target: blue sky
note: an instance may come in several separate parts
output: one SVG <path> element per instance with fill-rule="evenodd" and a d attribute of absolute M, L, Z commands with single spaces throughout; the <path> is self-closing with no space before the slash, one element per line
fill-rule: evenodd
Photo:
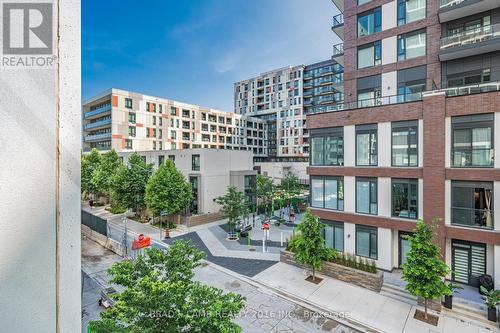
<path fill-rule="evenodd" d="M 125 89 L 228 111 L 233 111 L 233 83 L 272 69 L 288 65 L 305 64 L 328 59 L 331 55 L 331 49 L 335 40 L 330 28 L 332 16 L 336 14 L 336 9 L 330 0 L 154 0 L 129 0 L 113 1 L 83 0 L 82 5 L 82 95 L 84 99 L 112 87 Z"/>

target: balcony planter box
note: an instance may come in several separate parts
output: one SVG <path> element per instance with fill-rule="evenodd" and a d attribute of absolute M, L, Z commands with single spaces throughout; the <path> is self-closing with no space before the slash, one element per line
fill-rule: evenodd
<path fill-rule="evenodd" d="M 497 320 L 497 311 L 496 307 L 492 307 L 494 308 L 488 308 L 487 310 L 488 316 L 488 320 L 494 322 L 498 321 Z"/>
<path fill-rule="evenodd" d="M 356 285 L 376 292 L 380 292 L 383 282 L 383 272 L 371 273 L 344 266 L 331 262 L 323 261 L 321 270 L 318 271 L 318 273 L 338 280 Z M 280 251 L 280 262 L 282 262 L 302 268 L 308 268 L 295 262 L 293 253 L 288 251 Z"/>
<path fill-rule="evenodd" d="M 452 304 L 453 296 L 451 296 L 445 295 L 444 298 L 444 302 L 442 303 L 444 307 L 448 309 L 452 309 Z"/>

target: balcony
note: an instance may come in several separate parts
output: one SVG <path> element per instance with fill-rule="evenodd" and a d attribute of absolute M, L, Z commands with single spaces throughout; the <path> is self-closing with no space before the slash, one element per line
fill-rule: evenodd
<path fill-rule="evenodd" d="M 111 133 L 105 133 L 101 134 L 87 135 L 85 138 L 85 142 L 89 142 L 102 141 L 111 139 Z"/>
<path fill-rule="evenodd" d="M 102 120 L 90 123 L 87 123 L 84 128 L 85 130 L 96 129 L 102 127 L 109 126 L 111 123 L 111 119 L 105 119 L 103 120 Z"/>
<path fill-rule="evenodd" d="M 109 112 L 112 110 L 111 104 L 109 104 L 93 110 L 85 113 L 84 116 L 85 119 L 91 119 Z"/>
<path fill-rule="evenodd" d="M 338 8 L 340 12 L 343 12 L 344 10 L 344 0 L 331 0 L 334 5 Z"/>
<path fill-rule="evenodd" d="M 500 24 L 493 25 L 488 25 L 475 29 L 467 31 L 464 31 L 458 34 L 441 38 L 440 45 L 439 57 L 441 61 L 446 61 L 495 51 L 500 50 Z"/>
<path fill-rule="evenodd" d="M 436 93 L 440 92 L 444 92 L 448 98 L 449 97 L 460 96 L 481 93 L 485 93 L 489 92 L 500 91 L 500 81 L 491 82 L 487 83 L 472 85 L 457 87 L 447 88 L 439 90 L 424 92 L 423 95 Z"/>
<path fill-rule="evenodd" d="M 485 229 L 493 229 L 494 225 L 494 220 L 493 211 L 489 209 L 477 209 L 456 207 L 452 207 L 452 215 L 451 224 L 454 225 Z"/>
<path fill-rule="evenodd" d="M 333 51 L 332 58 L 334 58 L 340 65 L 344 66 L 344 58 L 343 60 L 344 52 L 343 43 L 338 43 L 340 44 L 335 44 L 333 47 Z"/>
<path fill-rule="evenodd" d="M 479 13 L 493 9 L 498 7 L 498 0 L 440 0 L 438 13 L 440 22 L 442 23 L 450 21 Z"/>
<path fill-rule="evenodd" d="M 345 39 L 344 38 L 344 21 L 343 14 L 341 13 L 333 17 L 332 28 L 331 26 L 332 31 L 338 35 L 341 40 Z"/>

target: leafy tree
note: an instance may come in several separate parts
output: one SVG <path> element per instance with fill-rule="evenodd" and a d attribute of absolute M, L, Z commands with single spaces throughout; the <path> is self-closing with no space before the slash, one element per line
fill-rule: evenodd
<path fill-rule="evenodd" d="M 324 239 L 322 233 L 324 226 L 320 221 L 318 216 L 313 215 L 309 210 L 304 214 L 304 218 L 297 228 L 300 233 L 298 237 L 294 239 L 293 246 L 295 253 L 294 258 L 297 262 L 308 266 L 312 269 L 313 281 L 315 280 L 315 271 L 321 269 L 322 259 L 331 257 L 331 251 L 327 247 Z"/>
<path fill-rule="evenodd" d="M 165 332 L 241 332 L 241 328 L 232 321 L 244 306 L 245 298 L 232 292 L 224 294 L 222 290 L 193 281 L 193 269 L 200 266 L 200 261 L 205 254 L 184 241 L 175 241 L 169 248 L 167 252 L 153 248 L 146 250 L 144 256 L 139 256 L 135 261 L 124 261 L 114 264 L 108 271 L 111 277 L 110 282 L 118 284 L 125 288 L 122 292 L 116 295 L 115 305 L 101 313 L 101 319 L 90 323 L 90 328 L 96 333 L 119 332 L 135 333 L 144 332 L 156 333 Z"/>
<path fill-rule="evenodd" d="M 255 188 L 254 192 L 257 197 L 264 205 L 265 209 L 265 213 L 267 214 L 268 206 L 272 200 L 274 196 L 274 185 L 272 179 L 266 176 L 258 174 L 256 178 Z"/>
<path fill-rule="evenodd" d="M 281 183 L 280 188 L 284 195 L 284 198 L 288 205 L 290 204 L 290 199 L 300 194 L 301 190 L 301 186 L 299 180 L 297 176 L 290 172 L 281 180 Z"/>
<path fill-rule="evenodd" d="M 89 154 L 82 154 L 81 159 L 81 192 L 86 195 L 92 195 L 97 194 L 98 188 L 94 184 L 92 180 L 94 172 L 99 166 L 101 162 L 101 156 L 98 151 L 94 147 Z"/>
<path fill-rule="evenodd" d="M 119 205 L 125 208 L 132 209 L 138 214 L 142 213 L 146 207 L 145 198 L 145 191 L 146 185 L 152 173 L 153 166 L 144 162 L 142 158 L 137 154 L 135 153 L 129 157 L 129 166 L 124 165 L 120 166 L 113 182 L 113 196 Z"/>
<path fill-rule="evenodd" d="M 153 175 L 148 181 L 146 188 L 146 195 L 145 199 L 148 207 L 155 215 L 159 215 L 163 210 L 171 214 L 179 214 L 192 202 L 192 191 L 191 184 L 188 183 L 182 173 L 178 170 L 170 160 L 167 160 Z"/>
<path fill-rule="evenodd" d="M 113 183 L 114 177 L 117 171 L 122 164 L 121 160 L 115 150 L 111 150 L 101 156 L 100 162 L 97 168 L 93 171 L 92 176 L 92 184 L 99 192 L 111 197 L 111 192 L 113 188 Z"/>
<path fill-rule="evenodd" d="M 229 227 L 232 229 L 236 223 L 240 221 L 240 218 L 248 213 L 248 204 L 247 199 L 244 193 L 240 191 L 234 186 L 230 186 L 227 190 L 226 194 L 215 199 L 216 203 L 222 206 L 221 211 L 225 218 L 227 218 Z"/>
<path fill-rule="evenodd" d="M 448 288 L 444 282 L 445 276 L 451 271 L 441 258 L 440 248 L 436 245 L 434 240 L 436 228 L 435 220 L 431 224 L 427 224 L 420 220 L 417 223 L 414 235 L 410 235 L 406 236 L 410 243 L 411 248 L 407 255 L 406 263 L 403 266 L 403 279 L 407 282 L 406 289 L 410 294 L 424 298 L 425 313 L 424 318 L 427 319 L 428 309 L 428 300 L 437 298 L 448 293 Z"/>

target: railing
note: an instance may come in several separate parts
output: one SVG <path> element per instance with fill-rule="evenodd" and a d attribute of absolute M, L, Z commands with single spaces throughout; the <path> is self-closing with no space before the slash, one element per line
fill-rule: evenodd
<path fill-rule="evenodd" d="M 95 141 L 107 139 L 111 138 L 111 133 L 102 133 L 104 134 L 100 134 L 88 135 L 85 137 L 85 140 L 86 142 L 91 141 Z"/>
<path fill-rule="evenodd" d="M 111 105 L 109 104 L 107 105 L 106 105 L 91 111 L 85 113 L 84 117 L 87 118 L 103 113 L 108 112 L 111 110 Z"/>
<path fill-rule="evenodd" d="M 423 92 L 423 96 L 432 94 L 444 92 L 448 98 L 449 97 L 467 95 L 481 93 L 489 92 L 500 91 L 500 81 L 495 81 L 497 82 L 492 82 L 473 85 L 464 86 L 447 88 L 436 90 Z"/>
<path fill-rule="evenodd" d="M 441 50 L 446 49 L 482 42 L 492 39 L 500 37 L 500 24 L 495 24 L 493 25 L 487 25 L 474 29 L 467 30 L 457 34 L 449 36 L 442 37 L 440 41 L 440 46 Z"/>
<path fill-rule="evenodd" d="M 440 0 L 440 8 L 449 7 L 455 6 L 460 4 L 467 0 Z"/>
<path fill-rule="evenodd" d="M 344 25 L 344 18 L 342 13 L 339 14 L 333 17 L 332 29 L 338 27 L 342 25 Z"/>
<path fill-rule="evenodd" d="M 340 103 L 323 107 L 318 107 L 311 111 L 310 114 L 314 114 L 326 112 L 331 112 L 372 107 L 395 104 L 411 102 L 420 101 L 422 98 L 422 93 L 413 93 L 411 94 L 404 94 L 389 96 L 378 97 L 360 100 L 354 102 L 350 102 Z"/>
<path fill-rule="evenodd" d="M 493 149 L 489 148 L 453 148 L 452 155 L 452 167 L 493 167 Z"/>
<path fill-rule="evenodd" d="M 333 57 L 343 55 L 344 53 L 343 43 L 340 43 L 333 46 Z"/>
<path fill-rule="evenodd" d="M 475 209 L 456 207 L 452 207 L 452 211 L 451 224 L 478 228 L 489 229 L 493 229 L 494 225 L 494 218 L 493 211 L 488 209 Z"/>
<path fill-rule="evenodd" d="M 90 129 L 95 128 L 106 125 L 110 125 L 111 123 L 111 119 L 107 118 L 109 119 L 106 119 L 90 123 L 87 123 L 85 126 L 85 130 L 89 130 Z"/>

